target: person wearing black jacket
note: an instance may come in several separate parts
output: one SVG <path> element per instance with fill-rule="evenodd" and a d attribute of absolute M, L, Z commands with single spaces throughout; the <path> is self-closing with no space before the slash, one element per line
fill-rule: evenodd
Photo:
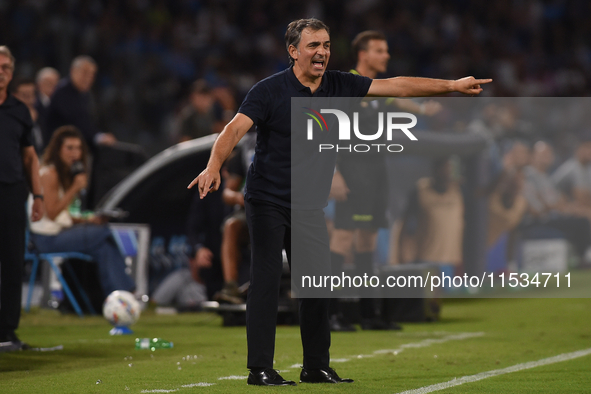
<path fill-rule="evenodd" d="M 37 89 L 37 95 L 34 107 L 37 112 L 37 122 L 43 134 L 42 135 L 43 146 L 47 144 L 49 140 L 44 128 L 46 124 L 47 113 L 51 102 L 51 97 L 56 89 L 60 79 L 60 75 L 58 71 L 51 67 L 45 67 L 37 72 L 35 82 Z"/>
<path fill-rule="evenodd" d="M 13 75 L 15 60 L 7 46 L 0 46 L 0 265 L 2 282 L 0 293 L 0 352 L 20 350 L 30 348 L 17 337 L 15 331 L 19 325 L 21 308 L 22 280 L 24 261 L 26 220 L 25 211 L 25 202 L 28 194 L 25 180 L 29 185 L 29 189 L 33 194 L 31 221 L 39 221 L 44 215 L 43 197 L 39 175 L 39 162 L 33 145 L 32 130 L 33 124 L 28 107 L 8 93 L 7 89 Z"/>
<path fill-rule="evenodd" d="M 97 144 L 113 145 L 117 139 L 110 133 L 102 133 L 91 117 L 91 100 L 90 91 L 94 82 L 97 71 L 97 64 L 90 56 L 77 56 L 72 63 L 69 76 L 61 80 L 51 98 L 44 126 L 44 141 L 49 141 L 54 132 L 59 126 L 72 125 L 79 129 L 83 135 L 88 146 L 94 151 Z"/>

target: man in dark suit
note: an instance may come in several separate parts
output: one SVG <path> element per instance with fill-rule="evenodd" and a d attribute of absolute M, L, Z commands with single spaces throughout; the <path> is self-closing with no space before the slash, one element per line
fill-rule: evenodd
<path fill-rule="evenodd" d="M 37 112 L 37 124 L 41 127 L 43 132 L 42 137 L 45 145 L 49 141 L 48 136 L 43 128 L 45 127 L 47 114 L 51 101 L 51 97 L 56 89 L 60 79 L 60 75 L 58 71 L 51 67 L 45 67 L 37 72 L 35 82 L 37 89 L 37 95 L 35 105 L 35 109 Z"/>
<path fill-rule="evenodd" d="M 113 134 L 101 132 L 92 118 L 90 109 L 91 105 L 90 91 L 93 85 L 98 68 L 95 61 L 90 56 L 78 56 L 73 60 L 70 71 L 70 75 L 60 81 L 51 99 L 44 128 L 48 141 L 53 133 L 58 127 L 66 125 L 74 125 L 81 131 L 89 147 L 94 150 L 98 144 L 111 145 L 117 141 Z"/>

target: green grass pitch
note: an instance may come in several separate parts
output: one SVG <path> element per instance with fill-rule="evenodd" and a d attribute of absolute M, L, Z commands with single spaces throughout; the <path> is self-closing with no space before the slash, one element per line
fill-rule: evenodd
<path fill-rule="evenodd" d="M 219 317 L 213 314 L 201 313 L 161 316 L 147 310 L 134 327 L 135 335 L 113 337 L 108 334 L 110 327 L 102 317 L 61 316 L 57 312 L 38 309 L 23 315 L 19 336 L 33 346 L 48 347 L 63 345 L 63 350 L 48 352 L 26 351 L 0 354 L 0 393 L 135 393 L 148 392 L 209 393 L 297 392 L 322 393 L 398 393 L 484 372 L 591 348 L 591 299 L 474 299 L 470 300 L 445 300 L 440 321 L 435 323 L 405 324 L 402 332 L 359 332 L 333 334 L 331 353 L 332 365 L 341 376 L 354 378 L 356 383 L 336 385 L 312 385 L 300 384 L 296 387 L 263 388 L 247 386 L 245 378 L 234 380 L 227 377 L 246 377 L 246 340 L 244 327 L 223 328 Z M 591 355 L 494 377 L 437 391 L 441 393 L 591 393 Z M 275 368 L 287 379 L 299 380 L 299 365 L 301 361 L 301 346 L 298 327 L 278 327 Z M 174 342 L 174 348 L 154 351 L 134 350 L 134 337 L 160 337 Z"/>

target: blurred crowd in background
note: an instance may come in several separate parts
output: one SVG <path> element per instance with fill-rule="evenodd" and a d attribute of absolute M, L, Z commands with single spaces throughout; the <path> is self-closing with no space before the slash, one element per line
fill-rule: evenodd
<path fill-rule="evenodd" d="M 58 107 L 60 102 L 73 113 L 88 115 L 80 124 L 76 119 L 63 119 L 62 124 L 76 124 L 96 155 L 96 145 L 112 145 L 123 141 L 139 145 L 151 156 L 176 143 L 219 132 L 234 115 L 245 95 L 256 82 L 289 66 L 283 38 L 287 24 L 294 19 L 313 16 L 323 20 L 331 29 L 331 57 L 329 68 L 347 71 L 355 65 L 350 42 L 357 33 L 370 29 L 385 33 L 391 57 L 386 73 L 377 77 L 406 75 L 453 79 L 468 75 L 495 80 L 482 92 L 485 97 L 577 97 L 591 94 L 591 3 L 584 0 L 443 1 L 433 0 L 264 1 L 214 0 L 50 0 L 0 1 L 0 44 L 8 45 L 16 58 L 16 70 L 11 92 L 28 105 L 36 122 L 39 154 L 51 136 L 44 108 Z M 580 260 L 591 260 L 591 163 L 591 133 L 588 125 L 568 121 L 587 111 L 586 100 L 569 107 L 571 116 L 562 109 L 553 117 L 554 103 L 547 102 L 531 111 L 503 102 L 484 102 L 461 123 L 451 113 L 444 99 L 441 112 L 432 118 L 419 118 L 419 129 L 478 134 L 486 140 L 487 182 L 470 185 L 471 190 L 456 191 L 462 180 L 456 170 L 461 160 L 440 161 L 433 168 L 429 158 L 406 156 L 389 163 L 390 168 L 417 169 L 403 181 L 397 177 L 390 188 L 389 224 L 392 230 L 388 262 L 428 261 L 462 267 L 461 251 L 447 261 L 434 261 L 432 257 L 403 252 L 405 232 L 402 222 L 410 220 L 409 209 L 417 217 L 419 234 L 431 234 L 430 244 L 450 244 L 438 236 L 450 234 L 449 226 L 469 218 L 463 203 L 487 196 L 487 219 L 478 222 L 487 232 L 488 269 L 507 269 L 507 260 L 494 267 L 495 249 L 510 260 L 510 235 L 514 229 L 544 228 L 545 234 L 566 238 L 573 245 Z M 424 226 L 439 224 L 421 223 L 421 217 L 449 197 L 457 205 L 456 217 L 440 216 L 441 226 L 430 233 Z M 409 195 L 419 198 L 422 192 L 432 196 L 432 206 L 407 206 Z M 466 240 L 463 226 L 456 226 L 455 247 L 459 252 Z M 66 99 L 53 92 L 67 87 Z M 194 263 L 199 258 L 195 250 L 191 256 Z M 82 106 L 77 111 L 68 102 Z"/>
<path fill-rule="evenodd" d="M 467 75 L 494 78 L 495 82 L 484 93 L 493 96 L 585 96 L 591 91 L 591 3 L 585 0 L 455 1 L 419 0 L 289 1 L 125 0 L 29 0 L 24 1 L 0 1 L 0 41 L 12 49 L 17 60 L 16 77 L 34 78 L 40 69 L 50 66 L 67 76 L 71 61 L 78 55 L 90 55 L 98 65 L 97 80 L 93 88 L 94 112 L 100 130 L 112 133 L 118 140 L 140 144 L 153 154 L 185 138 L 182 125 L 196 100 L 191 98 L 192 83 L 201 79 L 201 91 L 209 95 L 204 105 L 214 105 L 215 122 L 231 117 L 247 91 L 257 81 L 288 66 L 283 39 L 286 26 L 293 19 L 314 16 L 325 21 L 331 29 L 332 53 L 329 68 L 347 70 L 354 65 L 349 43 L 358 32 L 369 29 L 382 31 L 387 37 L 392 57 L 386 76 L 409 75 L 452 79 Z"/>

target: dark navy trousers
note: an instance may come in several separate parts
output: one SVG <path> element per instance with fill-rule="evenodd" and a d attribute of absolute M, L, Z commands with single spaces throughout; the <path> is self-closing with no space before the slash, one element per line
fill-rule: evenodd
<path fill-rule="evenodd" d="M 294 210 L 271 202 L 251 199 L 245 202 L 247 220 L 250 234 L 252 255 L 250 284 L 247 301 L 247 312 L 246 316 L 248 351 L 247 367 L 251 369 L 264 368 L 273 368 L 273 363 L 280 281 L 282 273 L 282 249 L 285 248 L 291 268 L 300 261 L 320 261 L 326 272 L 330 273 L 330 261 L 329 240 L 322 209 L 310 210 Z M 309 369 L 325 368 L 329 366 L 329 350 L 331 341 L 328 314 L 329 298 L 300 298 L 299 303 L 299 312 L 301 336 L 303 348 L 303 367 Z"/>

